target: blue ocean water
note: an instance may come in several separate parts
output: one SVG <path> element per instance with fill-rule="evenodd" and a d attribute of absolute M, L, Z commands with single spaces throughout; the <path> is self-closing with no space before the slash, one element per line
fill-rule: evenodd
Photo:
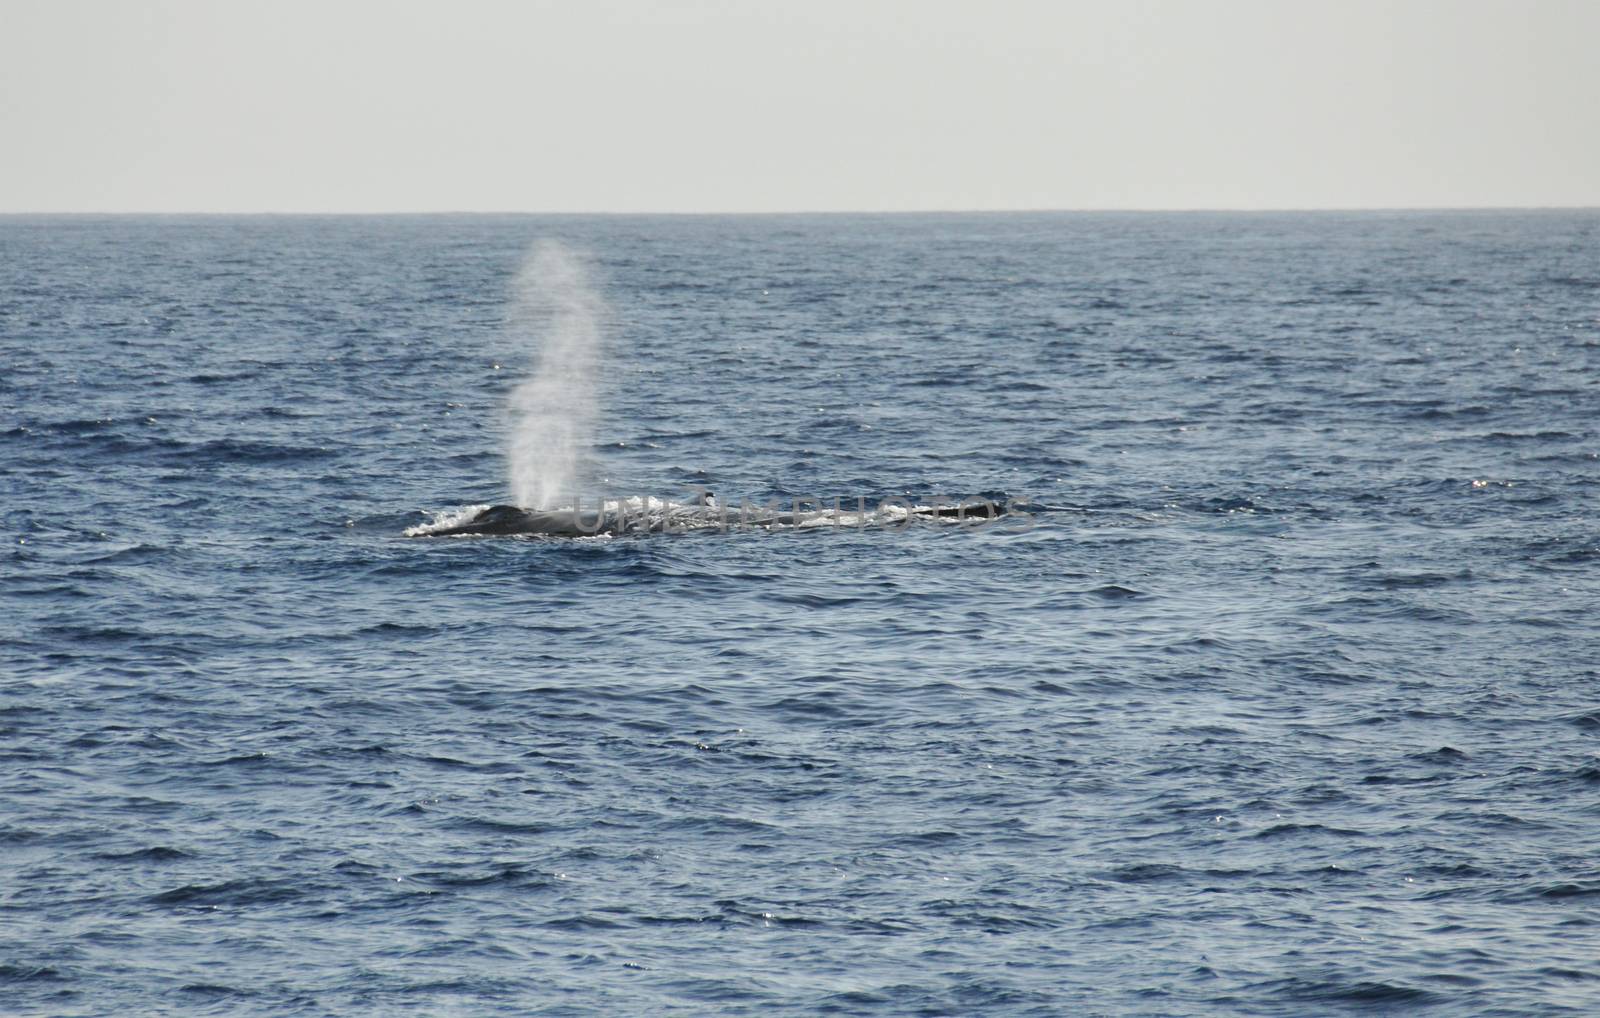
<path fill-rule="evenodd" d="M 1302 1014 L 1348 1012 L 1593 1013 L 1600 1009 L 1600 212 L 686 217 L 0 217 L 0 1014 L 212 1014 Z M 533 245 L 551 238 L 587 254 L 610 312 L 592 447 L 607 492 L 678 497 L 707 486 L 727 500 L 989 494 L 1035 501 L 1029 524 L 653 535 L 607 539 L 404 538 L 428 513 L 506 500 L 506 401 L 537 353 L 509 322 L 508 287 Z"/>

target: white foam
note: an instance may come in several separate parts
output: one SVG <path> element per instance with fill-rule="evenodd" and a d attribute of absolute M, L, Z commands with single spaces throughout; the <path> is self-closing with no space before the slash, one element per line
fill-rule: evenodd
<path fill-rule="evenodd" d="M 402 534 L 407 537 L 428 536 L 442 530 L 447 530 L 465 523 L 474 518 L 480 513 L 490 507 L 487 503 L 462 507 L 457 509 L 433 511 L 433 519 L 406 529 Z"/>

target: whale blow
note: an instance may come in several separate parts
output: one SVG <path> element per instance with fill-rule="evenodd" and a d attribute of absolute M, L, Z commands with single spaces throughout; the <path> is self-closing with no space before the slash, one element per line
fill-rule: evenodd
<path fill-rule="evenodd" d="M 538 349 L 532 374 L 515 388 L 510 397 L 511 436 L 508 454 L 509 482 L 516 505 L 531 509 L 548 508 L 580 487 L 587 469 L 597 411 L 596 382 L 608 311 L 592 282 L 587 262 L 560 242 L 546 240 L 535 246 L 515 278 L 507 329 L 515 341 Z"/>

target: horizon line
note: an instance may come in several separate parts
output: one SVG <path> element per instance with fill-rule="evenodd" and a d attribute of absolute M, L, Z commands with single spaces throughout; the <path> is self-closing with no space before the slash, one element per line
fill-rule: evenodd
<path fill-rule="evenodd" d="M 1469 205 L 1164 206 L 1030 207 L 896 209 L 840 208 L 751 210 L 547 210 L 469 209 L 352 210 L 313 209 L 209 210 L 154 209 L 0 210 L 0 217 L 148 216 L 191 217 L 303 217 L 330 216 L 354 217 L 443 216 L 617 217 L 784 217 L 866 215 L 891 216 L 1075 214 L 1220 214 L 1461 212 L 1542 211 L 1584 212 L 1600 210 L 1600 204 L 1560 205 L 1542 204 Z"/>

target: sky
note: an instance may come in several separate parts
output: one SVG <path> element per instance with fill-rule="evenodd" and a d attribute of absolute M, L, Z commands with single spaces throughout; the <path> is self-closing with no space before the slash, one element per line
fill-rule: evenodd
<path fill-rule="evenodd" d="M 849 210 L 1366 208 L 1600 205 L 1600 0 L 569 0 L 310 0 L 0 0 L 0 211 L 385 212 L 403 211 L 722 212 Z"/>

